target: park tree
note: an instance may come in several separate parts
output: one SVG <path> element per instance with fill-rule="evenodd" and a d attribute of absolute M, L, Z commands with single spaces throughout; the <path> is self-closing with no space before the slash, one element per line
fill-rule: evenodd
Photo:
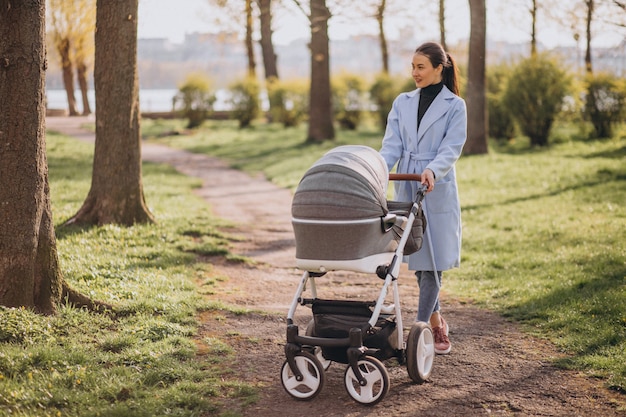
<path fill-rule="evenodd" d="M 73 1 L 63 0 L 49 0 L 49 11 L 52 41 L 58 53 L 60 61 L 62 73 L 62 78 L 67 97 L 69 115 L 74 116 L 78 115 L 77 105 L 74 87 L 74 66 L 72 60 L 72 45 L 76 22 L 74 21 L 75 9 Z"/>
<path fill-rule="evenodd" d="M 59 57 L 62 70 L 62 77 L 68 100 L 69 115 L 78 115 L 77 103 L 75 95 L 74 75 L 75 71 L 82 98 L 83 108 L 82 115 L 92 114 L 88 96 L 89 85 L 88 87 L 89 70 L 93 61 L 94 45 L 93 39 L 95 27 L 95 0 L 49 0 L 48 17 L 50 24 L 50 37 Z"/>
<path fill-rule="evenodd" d="M 88 115 L 92 113 L 88 95 L 89 87 L 89 71 L 93 64 L 94 48 L 94 40 L 96 9 L 96 4 L 95 0 L 81 0 L 75 2 L 76 12 L 75 22 L 77 22 L 73 42 L 74 61 L 77 75 L 77 79 L 82 98 L 83 108 L 82 115 Z"/>
<path fill-rule="evenodd" d="M 439 17 L 440 39 L 440 43 L 444 49 L 445 50 L 447 50 L 446 34 L 445 17 L 445 0 L 439 0 L 439 12 L 438 19 Z"/>
<path fill-rule="evenodd" d="M 272 40 L 272 0 L 256 0 L 259 9 L 260 31 L 260 43 L 262 52 L 265 75 L 265 80 L 278 79 L 277 57 Z"/>
<path fill-rule="evenodd" d="M 0 239 L 0 305 L 8 307 L 27 307 L 44 314 L 53 314 L 61 301 L 65 300 L 70 304 L 92 308 L 105 307 L 103 303 L 93 302 L 88 298 L 69 287 L 65 281 L 59 266 L 49 187 L 45 140 L 45 72 L 46 68 L 45 25 L 45 0 L 12 1 L 0 0 L 0 116 Z"/>
<path fill-rule="evenodd" d="M 483 154 L 488 152 L 487 138 L 488 134 L 486 95 L 486 9 L 485 0 L 469 0 L 471 26 L 470 37 L 468 71 L 468 79 L 466 95 L 468 116 L 468 137 L 463 151 L 468 154 Z"/>
<path fill-rule="evenodd" d="M 98 225 L 114 223 L 131 226 L 136 223 L 154 222 L 154 218 L 149 211 L 145 202 L 142 183 L 139 90 L 137 66 L 137 22 L 138 0 L 97 0 L 94 77 L 96 100 L 96 136 L 91 187 L 87 197 L 81 208 L 66 224 L 91 224 Z"/>
<path fill-rule="evenodd" d="M 333 119 L 331 85 L 330 78 L 330 66 L 328 22 L 332 15 L 326 4 L 326 0 L 309 0 L 310 14 L 308 14 L 299 0 L 292 0 L 309 19 L 311 31 L 310 54 L 311 58 L 310 73 L 310 89 L 309 122 L 306 142 L 321 142 L 335 139 L 335 132 Z"/>

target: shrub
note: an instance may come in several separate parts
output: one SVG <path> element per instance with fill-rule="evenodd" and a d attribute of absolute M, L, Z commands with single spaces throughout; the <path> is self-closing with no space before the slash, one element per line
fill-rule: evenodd
<path fill-rule="evenodd" d="M 187 75 L 184 81 L 179 87 L 179 91 L 174 98 L 174 110 L 175 112 L 180 102 L 180 111 L 183 117 L 188 120 L 187 128 L 194 128 L 200 126 L 208 117 L 216 100 L 215 94 L 210 91 L 211 83 L 209 78 L 204 75 L 199 73 Z"/>
<path fill-rule="evenodd" d="M 230 101 L 232 108 L 232 117 L 239 121 L 239 128 L 249 127 L 253 120 L 258 117 L 260 109 L 260 104 L 259 97 L 260 89 L 259 84 L 255 78 L 251 77 L 248 77 L 243 80 L 239 81 L 232 84 L 229 89 L 231 94 Z"/>
<path fill-rule="evenodd" d="M 361 77 L 352 74 L 344 73 L 334 78 L 332 83 L 333 101 L 333 105 L 336 119 L 341 127 L 350 130 L 355 130 L 358 126 L 361 120 L 362 115 L 362 111 L 365 106 L 363 94 L 365 90 L 365 82 Z"/>
<path fill-rule="evenodd" d="M 309 96 L 309 83 L 305 80 L 290 80 L 284 81 L 273 79 L 268 82 L 267 87 L 270 104 L 270 117 L 272 121 L 280 122 L 286 127 L 290 127 L 297 126 L 301 121 L 305 119 L 308 112 Z"/>
<path fill-rule="evenodd" d="M 587 75 L 585 79 L 585 87 L 586 93 L 584 111 L 584 118 L 592 123 L 597 138 L 607 138 L 612 136 L 614 125 L 621 120 L 624 114 L 626 105 L 626 90 L 614 76 L 609 74 L 604 73 L 595 75 Z"/>
<path fill-rule="evenodd" d="M 491 137 L 498 139 L 509 139 L 515 137 L 515 125 L 513 117 L 509 109 L 503 102 L 503 94 L 506 86 L 506 82 L 511 70 L 505 66 L 495 66 L 488 69 L 487 74 L 487 102 L 489 118 L 489 133 Z"/>
<path fill-rule="evenodd" d="M 376 111 L 378 115 L 379 122 L 382 130 L 386 128 L 388 114 L 391 109 L 394 100 L 398 93 L 396 84 L 392 78 L 386 73 L 379 73 L 376 77 L 370 89 L 370 99 L 376 107 Z"/>
<path fill-rule="evenodd" d="M 503 102 L 518 123 L 522 133 L 529 137 L 532 145 L 537 146 L 547 146 L 551 128 L 557 115 L 561 111 L 564 99 L 571 84 L 569 75 L 557 66 L 547 55 L 540 54 L 524 60 L 517 65 L 512 72 L 503 95 Z"/>

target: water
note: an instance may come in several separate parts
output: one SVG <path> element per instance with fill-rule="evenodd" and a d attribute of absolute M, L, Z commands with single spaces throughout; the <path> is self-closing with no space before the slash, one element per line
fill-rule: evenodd
<path fill-rule="evenodd" d="M 140 108 L 142 112 L 167 112 L 172 110 L 172 98 L 177 94 L 177 89 L 146 89 L 140 91 L 139 95 L 140 101 Z M 67 109 L 67 98 L 65 90 L 58 90 L 47 90 L 47 98 L 48 108 L 53 109 Z M 89 101 L 92 112 L 95 108 L 95 95 L 94 90 L 88 90 Z M 76 90 L 75 95 L 77 102 L 77 108 L 80 113 L 83 107 L 80 90 Z"/>

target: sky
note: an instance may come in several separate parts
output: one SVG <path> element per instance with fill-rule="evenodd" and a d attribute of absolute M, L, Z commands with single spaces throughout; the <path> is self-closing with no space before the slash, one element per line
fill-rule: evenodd
<path fill-rule="evenodd" d="M 210 0 L 139 0 L 138 37 L 143 38 L 167 38 L 176 44 L 183 41 L 185 34 L 210 31 L 219 12 L 210 6 Z M 506 7 L 511 4 L 511 0 L 487 0 L 487 37 L 491 40 L 509 41 L 515 43 L 529 42 L 529 19 L 524 12 L 517 16 L 511 14 Z M 302 38 L 306 39 L 310 36 L 307 18 L 299 11 L 294 10 L 273 17 L 274 32 L 273 40 L 276 45 L 287 44 L 295 39 Z M 451 44 L 469 38 L 469 8 L 467 0 L 446 0 L 446 14 L 447 42 Z M 397 39 L 402 35 L 399 29 L 410 24 L 414 33 L 408 42 L 413 43 L 429 40 L 437 40 L 439 36 L 436 14 L 434 9 L 423 14 L 431 17 L 419 22 L 396 22 L 388 20 L 385 31 L 389 39 Z M 355 23 L 338 17 L 333 17 L 329 24 L 329 35 L 331 39 L 340 39 L 359 34 L 377 34 L 375 19 L 359 19 Z M 549 49 L 558 46 L 575 46 L 576 42 L 572 34 L 561 28 L 538 27 L 538 40 Z M 623 33 L 619 34 L 613 29 L 597 24 L 593 44 L 597 46 L 610 46 L 618 44 L 623 38 Z M 584 42 L 580 41 L 580 47 L 584 48 Z"/>

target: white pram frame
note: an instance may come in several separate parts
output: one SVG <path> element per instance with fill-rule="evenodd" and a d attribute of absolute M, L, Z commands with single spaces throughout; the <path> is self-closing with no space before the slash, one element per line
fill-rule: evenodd
<path fill-rule="evenodd" d="M 299 400 L 309 400 L 318 395 L 325 383 L 325 372 L 332 362 L 323 355 L 324 349 L 346 349 L 347 366 L 344 378 L 345 387 L 349 395 L 359 404 L 372 405 L 381 401 L 389 390 L 389 376 L 382 361 L 395 356 L 401 364 L 405 361 L 410 378 L 416 383 L 422 383 L 430 377 L 435 356 L 433 335 L 429 323 L 413 322 L 405 343 L 398 279 L 406 245 L 413 225 L 425 195 L 425 187 L 419 186 L 408 216 L 397 215 L 391 221 L 401 225 L 404 231 L 394 252 L 381 253 L 357 260 L 321 260 L 297 259 L 297 267 L 304 270 L 287 315 L 287 342 L 285 346 L 286 359 L 281 370 L 281 382 L 288 394 Z M 316 280 L 327 272 L 341 270 L 367 273 L 374 273 L 384 281 L 367 324 L 362 328 L 350 328 L 348 337 L 318 337 L 309 327 L 303 336 L 294 321 L 297 306 L 311 304 L 318 299 Z M 397 330 L 392 335 L 396 341 L 390 341 L 395 351 L 392 356 L 364 345 L 364 337 L 376 328 L 382 316 L 392 316 Z M 389 174 L 389 180 L 420 181 L 420 174 Z M 386 304 L 386 298 L 391 290 L 393 300 L 392 304 Z M 308 287 L 311 298 L 302 297 Z"/>

